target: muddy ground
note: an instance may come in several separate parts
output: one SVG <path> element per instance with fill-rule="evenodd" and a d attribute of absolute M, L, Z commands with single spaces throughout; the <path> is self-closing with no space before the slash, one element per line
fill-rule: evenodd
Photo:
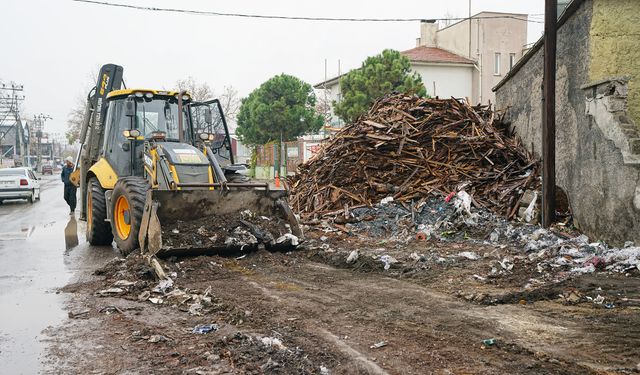
<path fill-rule="evenodd" d="M 258 251 L 239 258 L 207 256 L 163 260 L 163 264 L 174 284 L 159 284 L 138 254 L 110 262 L 91 277 L 71 284 L 61 290 L 69 297 L 69 319 L 65 325 L 50 329 L 51 346 L 47 361 L 55 373 L 128 374 L 573 374 L 627 374 L 640 372 L 640 280 L 637 269 L 623 273 L 603 270 L 591 273 L 539 270 L 531 259 L 509 258 L 512 265 L 495 273 L 496 261 L 519 249 L 470 239 L 391 241 L 387 238 L 307 227 L 307 241 L 298 251 L 285 253 Z M 214 324 L 208 333 L 193 333 L 194 326 Z"/>

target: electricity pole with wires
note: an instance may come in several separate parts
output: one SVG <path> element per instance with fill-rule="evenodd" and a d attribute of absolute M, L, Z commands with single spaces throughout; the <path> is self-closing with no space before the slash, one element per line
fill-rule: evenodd
<path fill-rule="evenodd" d="M 543 90 L 544 108 L 542 130 L 542 226 L 548 228 L 555 220 L 555 142 L 556 138 L 555 97 L 556 62 L 557 18 L 557 0 L 545 0 L 544 48 L 544 63 Z"/>

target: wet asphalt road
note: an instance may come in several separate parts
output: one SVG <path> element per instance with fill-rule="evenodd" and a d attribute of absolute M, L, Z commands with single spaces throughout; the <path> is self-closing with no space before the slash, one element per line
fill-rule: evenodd
<path fill-rule="evenodd" d="M 79 279 L 118 254 L 111 248 L 93 248 L 86 243 L 84 236 L 85 223 L 77 220 L 78 213 L 70 217 L 68 207 L 63 199 L 63 187 L 58 175 L 42 177 L 41 200 L 32 204 L 22 200 L 6 201 L 0 207 L 0 374 L 33 374 L 46 371 L 44 367 L 47 335 L 43 330 L 58 324 L 68 317 L 64 309 L 65 297 L 55 291 L 74 279 Z"/>

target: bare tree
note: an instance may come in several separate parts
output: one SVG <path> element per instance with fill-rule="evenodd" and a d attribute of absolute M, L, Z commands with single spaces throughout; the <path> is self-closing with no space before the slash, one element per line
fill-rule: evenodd
<path fill-rule="evenodd" d="M 238 94 L 237 90 L 232 86 L 225 86 L 222 93 L 218 98 L 221 104 L 224 113 L 227 118 L 235 122 L 241 103 Z"/>
<path fill-rule="evenodd" d="M 445 19 L 441 21 L 440 22 L 440 27 L 445 27 L 449 26 L 455 22 L 457 21 L 452 20 L 458 17 L 450 11 L 446 11 L 443 18 Z"/>
<path fill-rule="evenodd" d="M 315 108 L 316 112 L 323 117 L 325 125 L 330 124 L 332 119 L 331 112 L 332 102 L 330 94 L 330 90 L 326 89 L 320 89 L 316 91 L 316 103 Z"/>
<path fill-rule="evenodd" d="M 86 101 L 83 97 L 78 97 L 74 106 L 69 113 L 67 117 L 67 130 L 65 131 L 65 135 L 69 144 L 73 144 L 79 137 L 82 125 L 84 118 L 85 111 Z"/>
<path fill-rule="evenodd" d="M 186 90 L 195 101 L 203 101 L 217 98 L 219 100 L 226 118 L 232 121 L 235 121 L 240 105 L 240 99 L 237 90 L 232 86 L 224 86 L 222 93 L 219 96 L 206 82 L 200 83 L 196 82 L 191 76 L 186 79 L 178 80 L 175 85 L 177 90 Z"/>
<path fill-rule="evenodd" d="M 203 101 L 214 98 L 214 93 L 210 86 L 206 82 L 202 83 L 198 83 L 191 77 L 187 77 L 189 78 L 179 80 L 175 82 L 176 91 L 187 91 L 191 96 L 193 100 L 198 101 Z"/>

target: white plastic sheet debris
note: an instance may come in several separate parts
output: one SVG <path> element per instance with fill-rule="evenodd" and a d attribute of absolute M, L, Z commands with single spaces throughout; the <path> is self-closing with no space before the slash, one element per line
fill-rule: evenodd
<path fill-rule="evenodd" d="M 534 214 L 534 210 L 536 205 L 537 199 L 537 195 L 538 195 L 537 191 L 534 191 L 534 195 L 532 200 L 527 208 L 524 213 L 524 218 L 525 222 L 529 223 L 532 221 Z"/>
<path fill-rule="evenodd" d="M 276 244 L 280 244 L 288 242 L 293 246 L 297 246 L 299 243 L 299 238 L 291 233 L 287 233 L 277 239 L 276 240 Z"/>
<path fill-rule="evenodd" d="M 275 348 L 279 350 L 287 349 L 286 348 L 286 346 L 284 346 L 281 340 L 277 338 L 271 337 L 262 337 L 260 340 L 264 346 Z"/>
<path fill-rule="evenodd" d="M 359 251 L 357 250 L 353 250 L 349 255 L 346 260 L 346 264 L 350 264 L 356 261 L 359 257 Z"/>
<path fill-rule="evenodd" d="M 466 191 L 462 190 L 456 194 L 456 198 L 454 204 L 457 213 L 461 215 L 463 222 L 468 225 L 473 226 L 477 225 L 478 213 L 471 213 L 471 208 L 472 198 Z"/>
<path fill-rule="evenodd" d="M 160 280 L 158 284 L 152 291 L 156 293 L 160 293 L 164 294 L 166 293 L 168 289 L 172 288 L 174 283 L 172 279 L 171 278 L 167 278 L 167 279 Z"/>
<path fill-rule="evenodd" d="M 389 203 L 394 201 L 394 198 L 392 196 L 388 196 L 388 197 L 383 198 L 380 202 L 381 205 L 385 205 Z"/>
<path fill-rule="evenodd" d="M 477 260 L 481 258 L 481 256 L 473 252 L 469 251 L 464 251 L 457 254 L 456 257 L 462 257 L 471 260 Z"/>
<path fill-rule="evenodd" d="M 390 269 L 391 265 L 396 263 L 398 262 L 396 259 L 389 255 L 382 255 L 379 259 L 383 264 L 384 262 L 384 269 L 386 270 Z"/>

